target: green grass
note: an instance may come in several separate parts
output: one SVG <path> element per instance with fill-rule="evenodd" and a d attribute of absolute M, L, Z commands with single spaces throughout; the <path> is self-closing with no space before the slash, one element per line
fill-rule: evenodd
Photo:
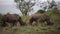
<path fill-rule="evenodd" d="M 57 28 L 53 26 L 42 26 L 44 27 L 40 26 L 32 26 L 28 25 L 30 26 L 23 26 L 15 27 L 17 26 L 10 28 L 12 27 L 6 27 L 0 30 L 0 34 L 9 34 L 7 33 L 12 34 L 38 34 L 47 32 L 52 31 L 59 31 L 55 29 Z"/>
<path fill-rule="evenodd" d="M 29 19 L 28 16 L 21 16 L 21 17 L 24 22 L 28 22 Z"/>

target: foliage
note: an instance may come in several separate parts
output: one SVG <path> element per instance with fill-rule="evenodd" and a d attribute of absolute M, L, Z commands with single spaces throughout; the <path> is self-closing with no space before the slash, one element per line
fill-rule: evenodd
<path fill-rule="evenodd" d="M 37 13 L 45 13 L 45 11 L 43 10 L 38 10 Z"/>
<path fill-rule="evenodd" d="M 49 10 L 44 13 L 48 14 L 50 16 L 54 14 L 59 14 L 58 9 L 56 8 Z"/>
<path fill-rule="evenodd" d="M 50 5 L 49 4 L 49 9 L 53 8 L 55 6 L 56 7 L 57 6 L 55 1 L 53 0 L 50 2 L 52 3 L 48 2 Z"/>
<path fill-rule="evenodd" d="M 28 16 L 21 16 L 21 17 L 24 22 L 28 22 L 29 19 Z"/>
<path fill-rule="evenodd" d="M 27 14 L 31 9 L 31 7 L 35 5 L 35 2 L 32 3 L 31 1 L 33 0 L 29 0 L 27 3 L 25 0 L 22 1 L 22 0 L 19 1 L 21 2 L 17 2 L 20 0 L 16 0 L 18 1 L 15 0 L 16 1 L 17 5 L 17 8 L 21 11 L 23 15 L 27 15 Z"/>
<path fill-rule="evenodd" d="M 60 18 L 59 19 L 60 15 L 59 17 L 60 14 L 56 8 L 49 10 L 46 12 L 44 13 L 50 16 L 52 22 L 59 23 L 60 21 L 59 22 Z"/>
<path fill-rule="evenodd" d="M 19 2 L 21 0 L 14 0 L 14 2 Z"/>
<path fill-rule="evenodd" d="M 0 14 L 0 27 L 2 24 L 2 19 L 1 21 L 2 17 L 2 14 Z"/>
<path fill-rule="evenodd" d="M 0 24 L 2 21 L 1 20 L 2 16 L 0 13 Z"/>

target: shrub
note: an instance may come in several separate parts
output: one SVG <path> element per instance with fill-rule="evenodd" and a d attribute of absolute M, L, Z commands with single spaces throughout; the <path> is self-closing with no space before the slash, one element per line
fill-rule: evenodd
<path fill-rule="evenodd" d="M 45 13 L 45 11 L 43 10 L 38 10 L 37 13 Z"/>

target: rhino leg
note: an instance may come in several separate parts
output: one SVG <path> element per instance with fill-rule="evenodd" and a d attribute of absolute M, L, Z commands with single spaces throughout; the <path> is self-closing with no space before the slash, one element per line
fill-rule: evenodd
<path fill-rule="evenodd" d="M 2 26 L 5 27 L 7 25 L 5 21 L 3 21 Z"/>
<path fill-rule="evenodd" d="M 34 21 L 32 17 L 29 21 L 29 24 L 32 25 L 33 21 Z"/>
<path fill-rule="evenodd" d="M 15 21 L 13 21 L 12 24 L 12 26 L 15 26 L 17 22 Z"/>

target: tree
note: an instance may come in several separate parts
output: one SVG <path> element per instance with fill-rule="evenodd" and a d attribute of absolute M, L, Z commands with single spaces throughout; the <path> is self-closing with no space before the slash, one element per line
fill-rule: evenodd
<path fill-rule="evenodd" d="M 50 4 L 48 9 L 52 9 L 53 13 L 58 14 L 60 14 L 60 11 L 58 9 L 58 4 L 53 0 L 52 1 L 52 2 L 48 4 Z"/>
<path fill-rule="evenodd" d="M 54 8 L 52 9 L 57 8 L 57 5 L 55 1 L 53 0 L 52 0 L 50 4 L 48 0 L 47 2 L 49 3 L 49 9 Z"/>
<path fill-rule="evenodd" d="M 27 1 L 27 2 L 24 0 L 15 0 L 15 1 L 17 4 L 17 8 L 21 11 L 23 15 L 27 15 L 28 12 L 32 10 L 32 8 L 31 7 L 35 5 L 35 2 L 31 0 Z"/>

